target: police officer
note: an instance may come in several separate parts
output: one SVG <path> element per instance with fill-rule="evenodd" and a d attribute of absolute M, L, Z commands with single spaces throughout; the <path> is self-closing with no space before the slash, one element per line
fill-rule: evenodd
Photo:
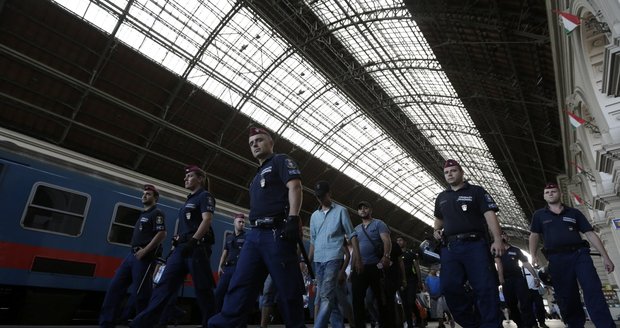
<path fill-rule="evenodd" d="M 130 299 L 134 306 L 137 314 L 147 306 L 151 293 L 152 282 L 150 276 L 157 251 L 161 249 L 161 242 L 166 238 L 165 223 L 165 215 L 157 206 L 159 193 L 155 186 L 148 184 L 143 187 L 142 201 L 143 210 L 135 225 L 131 242 L 131 251 L 125 258 L 116 272 L 108 288 L 101 310 L 99 323 L 101 327 L 114 327 L 121 302 L 128 287 L 132 284 Z"/>
<path fill-rule="evenodd" d="M 227 236 L 220 260 L 218 273 L 219 275 L 219 281 L 215 292 L 215 296 L 217 305 L 216 313 L 220 312 L 224 297 L 229 285 L 235 270 L 239 255 L 245 241 L 245 233 L 244 229 L 245 223 L 245 218 L 244 214 L 236 214 L 234 220 L 234 232 Z"/>
<path fill-rule="evenodd" d="M 574 208 L 563 205 L 560 200 L 560 192 L 558 186 L 553 183 L 548 183 L 544 188 L 544 198 L 547 203 L 547 207 L 537 210 L 533 215 L 530 229 L 529 246 L 533 264 L 538 263 L 537 250 L 541 233 L 544 237 L 543 253 L 549 262 L 549 272 L 552 277 L 555 293 L 563 320 L 568 327 L 583 327 L 586 319 L 582 307 L 578 284 L 582 289 L 586 307 L 591 320 L 597 328 L 607 328 L 616 327 L 614 323 L 602 291 L 602 284 L 591 259 L 589 243 L 581 239 L 580 232 L 584 234 L 590 242 L 601 254 L 605 268 L 609 274 L 614 270 L 614 266 L 598 236 L 594 232 L 592 226 L 582 212 Z"/>
<path fill-rule="evenodd" d="M 207 320 L 214 314 L 215 304 L 213 292 L 214 282 L 210 264 L 211 246 L 214 242 L 213 231 L 211 227 L 213 215 L 215 208 L 215 198 L 205 189 L 206 173 L 196 165 L 185 167 L 185 175 L 184 182 L 185 188 L 191 191 L 184 205 L 179 211 L 178 223 L 179 234 L 173 242 L 175 247 L 167 262 L 166 266 L 159 283 L 155 288 L 148 307 L 133 320 L 130 327 L 138 327 L 151 328 L 157 323 L 160 316 L 167 304 L 183 283 L 188 271 L 192 276 L 196 297 L 202 316 L 202 326 L 207 328 Z"/>
<path fill-rule="evenodd" d="M 450 187 L 438 195 L 435 202 L 434 237 L 443 240 L 443 246 L 441 250 L 441 269 L 442 273 L 441 290 L 456 322 L 465 328 L 496 328 L 502 326 L 499 306 L 497 274 L 494 267 L 492 253 L 501 256 L 504 252 L 500 235 L 499 223 L 495 213 L 499 210 L 491 196 L 480 186 L 470 184 L 463 179 L 464 171 L 457 161 L 450 159 L 444 163 L 444 176 Z M 468 293 L 464 285 L 467 280 L 474 290 L 475 300 Z M 494 240 L 489 250 L 488 231 L 492 233 Z M 474 300 L 478 306 L 478 313 L 472 311 Z"/>
<path fill-rule="evenodd" d="M 522 272 L 522 268 L 518 265 L 520 260 L 523 267 L 527 269 L 532 275 L 536 274 L 534 269 L 529 262 L 527 258 L 520 249 L 508 243 L 508 236 L 504 233 L 501 234 L 505 251 L 501 258 L 501 266 L 499 266 L 499 277 L 507 306 L 510 311 L 510 318 L 516 323 L 517 327 L 525 327 L 530 328 L 535 325 L 532 306 L 529 297 L 526 279 Z"/>
<path fill-rule="evenodd" d="M 250 186 L 250 209 L 249 220 L 252 228 L 246 235 L 244 246 L 241 251 L 234 276 L 233 276 L 226 294 L 221 312 L 209 320 L 209 327 L 236 327 L 245 322 L 245 318 L 257 298 L 263 283 L 269 272 L 278 292 L 278 305 L 286 327 L 304 327 L 304 311 L 303 302 L 304 284 L 297 254 L 297 243 L 301 237 L 301 223 L 299 216 L 302 199 L 301 173 L 296 163 L 284 154 L 274 154 L 273 150 L 274 142 L 270 134 L 262 128 L 252 127 L 249 132 L 249 144 L 252 154 L 259 162 L 258 170 Z"/>

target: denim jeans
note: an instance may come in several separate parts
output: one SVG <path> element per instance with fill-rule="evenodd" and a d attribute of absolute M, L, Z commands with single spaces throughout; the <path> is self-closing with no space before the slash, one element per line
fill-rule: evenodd
<path fill-rule="evenodd" d="M 342 286 L 338 286 L 338 274 L 344 262 L 342 259 L 338 259 L 320 263 L 316 262 L 318 288 L 320 300 L 320 304 L 317 316 L 315 320 L 315 327 L 327 327 L 333 310 L 337 308 L 340 302 L 346 302 L 346 299 L 338 299 L 337 289 Z M 344 327 L 341 314 L 338 321 L 331 324 L 335 327 Z"/>

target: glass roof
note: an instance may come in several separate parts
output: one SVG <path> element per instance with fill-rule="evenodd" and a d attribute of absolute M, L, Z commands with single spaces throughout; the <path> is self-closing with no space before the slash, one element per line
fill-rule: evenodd
<path fill-rule="evenodd" d="M 61 5 L 175 73 L 181 76 L 334 167 L 426 223 L 432 224 L 434 198 L 444 187 L 444 181 L 438 181 L 425 171 L 413 154 L 409 153 L 360 109 L 356 103 L 290 44 L 239 1 L 177 0 L 136 0 L 129 6 L 127 15 L 123 14 L 128 4 L 128 0 L 55 0 Z M 305 3 L 393 100 L 444 158 L 456 158 L 464 166 L 467 178 L 474 183 L 484 186 L 496 200 L 501 210 L 500 219 L 503 225 L 527 228 L 525 216 L 508 184 L 425 39 L 401 1 L 322 0 Z"/>

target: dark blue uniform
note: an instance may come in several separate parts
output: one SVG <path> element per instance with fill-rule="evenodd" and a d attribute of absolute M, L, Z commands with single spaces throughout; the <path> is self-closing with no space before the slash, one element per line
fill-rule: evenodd
<path fill-rule="evenodd" d="M 128 303 L 133 305 L 138 314 L 147 306 L 151 293 L 152 281 L 149 272 L 156 257 L 156 250 L 139 260 L 134 256 L 135 252 L 149 244 L 156 234 L 161 231 L 165 231 L 164 213 L 155 206 L 154 206 L 142 212 L 135 225 L 131 242 L 132 250 L 125 258 L 116 272 L 107 291 L 102 307 L 100 315 L 100 327 L 114 327 L 118 316 L 118 312 L 122 299 L 130 285 L 132 286 Z"/>
<path fill-rule="evenodd" d="M 616 327 L 602 292 L 602 285 L 592 261 L 588 244 L 582 240 L 580 234 L 593 230 L 592 226 L 581 212 L 574 208 L 563 206 L 562 213 L 556 214 L 546 207 L 537 211 L 533 214 L 530 230 L 543 235 L 544 243 L 543 252 L 549 262 L 549 269 L 552 279 L 557 301 L 564 321 L 568 327 L 584 327 L 585 316 L 580 299 L 578 282 L 582 289 L 585 302 L 591 321 L 598 327 Z"/>
<path fill-rule="evenodd" d="M 215 291 L 215 296 L 217 304 L 217 308 L 216 312 L 220 311 L 223 303 L 224 297 L 230 283 L 230 281 L 235 271 L 240 252 L 245 242 L 245 231 L 241 231 L 239 235 L 235 235 L 234 232 L 227 236 L 224 247 L 224 249 L 228 252 L 222 269 L 223 273 L 219 278 L 219 282 Z"/>
<path fill-rule="evenodd" d="M 510 246 L 502 256 L 501 261 L 503 269 L 503 273 L 505 281 L 502 288 L 507 306 L 510 311 L 510 318 L 516 323 L 518 327 L 531 327 L 535 324 L 531 304 L 529 300 L 529 295 L 527 282 L 522 273 L 522 269 L 519 265 L 519 260 L 523 263 L 528 262 L 527 258 L 518 247 Z"/>
<path fill-rule="evenodd" d="M 253 227 L 246 235 L 244 246 L 241 251 L 234 276 L 232 278 L 220 313 L 209 320 L 210 328 L 220 327 L 224 328 L 237 327 L 245 322 L 247 314 L 254 304 L 267 275 L 270 274 L 278 292 L 278 307 L 287 327 L 304 327 L 303 302 L 304 285 L 296 250 L 296 242 L 282 239 L 283 221 L 288 216 L 288 193 L 287 182 L 294 179 L 300 179 L 300 171 L 295 162 L 284 154 L 276 154 L 265 160 L 259 168 L 250 186 L 250 223 Z M 273 218 L 273 225 L 256 226 L 258 222 L 268 221 Z"/>
<path fill-rule="evenodd" d="M 434 214 L 436 218 L 443 221 L 444 233 L 444 245 L 441 252 L 441 271 L 445 273 L 441 275 L 441 290 L 456 321 L 465 328 L 496 328 L 502 326 L 499 304 L 497 275 L 489 249 L 488 230 L 484 214 L 488 211 L 498 211 L 498 207 L 490 195 L 481 187 L 465 182 L 464 186 L 456 191 L 448 189 L 440 193 L 435 202 Z M 471 311 L 474 306 L 472 296 L 467 293 L 464 285 L 467 280 L 474 290 L 479 311 Z"/>
<path fill-rule="evenodd" d="M 191 273 L 196 295 L 196 299 L 202 313 L 203 327 L 207 326 L 208 319 L 214 313 L 215 305 L 213 292 L 214 284 L 213 274 L 210 265 L 211 246 L 213 242 L 213 231 L 209 231 L 189 257 L 182 257 L 183 250 L 197 230 L 202 220 L 202 213 L 213 213 L 215 209 L 215 200 L 209 192 L 203 189 L 188 196 L 186 203 L 179 211 L 179 239 L 177 245 L 167 261 L 166 266 L 159 283 L 154 290 L 152 297 L 147 308 L 134 319 L 131 326 L 149 328 L 155 326 L 169 301 L 176 294 L 183 283 L 187 273 Z"/>

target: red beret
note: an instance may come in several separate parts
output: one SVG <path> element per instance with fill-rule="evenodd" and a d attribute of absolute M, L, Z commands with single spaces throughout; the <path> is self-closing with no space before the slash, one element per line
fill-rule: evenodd
<path fill-rule="evenodd" d="M 456 166 L 460 167 L 460 165 L 457 161 L 452 159 L 448 159 L 444 164 L 443 168 L 451 167 L 452 166 Z"/>
<path fill-rule="evenodd" d="M 239 218 L 244 219 L 245 219 L 245 215 L 241 213 L 239 213 L 235 215 L 235 219 Z"/>
<path fill-rule="evenodd" d="M 157 197 L 159 194 L 159 193 L 157 189 L 154 185 L 149 184 L 145 184 L 143 188 L 144 191 L 152 191 Z"/>
<path fill-rule="evenodd" d="M 550 182 L 552 183 L 547 183 L 544 188 L 545 189 L 559 189 L 558 185 L 554 183 Z"/>
<path fill-rule="evenodd" d="M 270 133 L 266 130 L 262 128 L 258 127 L 251 127 L 249 130 L 249 137 L 251 137 L 258 134 L 264 134 L 270 137 L 271 137 Z"/>
<path fill-rule="evenodd" d="M 205 176 L 205 173 L 199 166 L 195 165 L 190 165 L 186 167 L 185 168 L 185 173 L 195 172 L 197 175 L 201 176 Z"/>

